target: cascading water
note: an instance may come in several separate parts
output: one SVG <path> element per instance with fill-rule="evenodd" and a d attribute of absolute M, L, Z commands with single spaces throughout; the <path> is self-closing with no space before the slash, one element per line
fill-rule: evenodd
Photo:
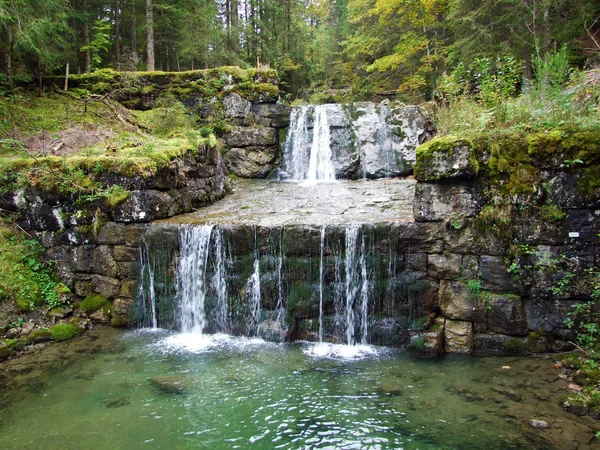
<path fill-rule="evenodd" d="M 317 106 L 303 106 L 293 109 L 291 116 L 291 121 L 284 147 L 284 163 L 279 178 L 285 180 L 314 182 L 319 181 L 335 181 L 335 172 L 332 160 L 332 152 L 330 142 L 330 133 L 328 119 L 328 105 L 319 105 Z"/>
<path fill-rule="evenodd" d="M 345 270 L 346 277 L 345 282 L 346 308 L 345 312 L 346 322 L 346 341 L 347 345 L 353 345 L 357 342 L 355 336 L 357 325 L 357 319 L 360 320 L 360 343 L 367 344 L 367 323 L 368 301 L 368 282 L 365 255 L 365 247 L 364 238 L 359 242 L 359 233 L 360 229 L 356 226 L 352 226 L 346 229 Z"/>
<path fill-rule="evenodd" d="M 210 240 L 213 228 L 212 224 L 201 226 L 186 226 L 180 228 L 180 246 L 181 254 L 177 273 L 178 281 L 178 296 L 179 300 L 181 329 L 182 333 L 202 334 L 206 326 L 205 300 L 206 296 L 206 269 L 210 246 Z"/>
<path fill-rule="evenodd" d="M 212 281 L 212 286 L 215 293 L 214 322 L 214 330 L 225 333 L 229 330 L 228 311 L 228 303 L 227 286 L 226 282 L 227 276 L 225 262 L 226 254 L 222 230 L 216 228 L 213 233 L 214 237 L 214 263 Z"/>
<path fill-rule="evenodd" d="M 257 236 L 255 227 L 254 248 L 254 253 L 253 272 L 248 279 L 245 287 L 245 291 L 249 307 L 250 314 L 249 314 L 247 326 L 249 335 L 258 336 L 260 332 L 261 304 L 260 263 L 258 248 Z"/>
<path fill-rule="evenodd" d="M 324 278 L 324 255 L 325 233 L 325 226 L 322 226 L 321 230 L 320 249 L 320 256 L 319 279 L 319 342 L 323 342 L 323 300 Z"/>
<path fill-rule="evenodd" d="M 330 145 L 330 137 L 329 124 L 327 120 L 327 110 L 325 105 L 315 107 L 314 127 L 307 178 L 308 182 L 325 181 L 335 181 L 335 172 L 333 167 L 331 146 Z"/>
<path fill-rule="evenodd" d="M 147 243 L 143 239 L 140 245 L 140 283 L 138 291 L 138 297 L 140 301 L 144 316 L 143 325 L 151 328 L 156 329 L 158 325 L 157 318 L 156 293 L 154 285 L 154 266 L 151 262 Z"/>

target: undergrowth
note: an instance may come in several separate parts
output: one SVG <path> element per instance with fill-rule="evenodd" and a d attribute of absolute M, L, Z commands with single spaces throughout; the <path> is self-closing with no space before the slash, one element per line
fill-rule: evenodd
<path fill-rule="evenodd" d="M 36 308 L 45 308 L 49 310 L 61 306 L 63 302 L 63 296 L 70 291 L 58 278 L 51 265 L 43 261 L 44 248 L 38 241 L 31 239 L 16 231 L 2 220 L 0 218 L 0 302 L 10 302 L 18 312 L 26 312 Z"/>

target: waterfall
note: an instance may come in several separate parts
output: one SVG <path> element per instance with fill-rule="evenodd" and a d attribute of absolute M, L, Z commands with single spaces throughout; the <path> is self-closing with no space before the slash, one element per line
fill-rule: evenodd
<path fill-rule="evenodd" d="M 368 323 L 367 319 L 368 315 L 369 286 L 365 255 L 366 255 L 365 248 L 365 238 L 363 234 L 361 245 L 360 263 L 361 271 L 361 283 L 362 281 L 360 310 L 361 316 L 360 330 L 361 334 L 361 344 L 367 344 L 368 330 Z"/>
<path fill-rule="evenodd" d="M 143 238 L 140 247 L 140 272 L 141 270 L 140 283 L 138 293 L 138 297 L 141 301 L 141 305 L 144 313 L 144 326 L 150 326 L 153 328 L 157 328 L 156 292 L 154 285 L 154 270 L 153 265 L 150 259 L 147 242 Z"/>
<path fill-rule="evenodd" d="M 277 260 L 277 287 L 278 299 L 276 307 L 277 313 L 277 321 L 281 323 L 282 316 L 285 312 L 283 305 L 283 258 L 284 260 L 283 251 L 283 227 L 279 234 L 279 252 Z"/>
<path fill-rule="evenodd" d="M 284 145 L 283 153 L 284 155 L 284 173 L 279 174 L 281 178 L 289 180 L 298 181 L 305 179 L 310 157 L 308 151 L 310 144 L 307 121 L 309 108 L 308 106 L 302 106 L 293 109 L 290 118 L 290 124 Z"/>
<path fill-rule="evenodd" d="M 323 278 L 324 272 L 324 255 L 325 233 L 325 226 L 323 225 L 321 229 L 320 252 L 320 258 L 319 281 L 319 342 L 323 342 L 323 294 L 324 282 Z"/>
<path fill-rule="evenodd" d="M 345 267 L 346 283 L 346 288 L 345 292 L 346 298 L 345 313 L 346 321 L 346 341 L 348 345 L 353 345 L 357 342 L 355 335 L 357 324 L 357 318 L 360 322 L 360 341 L 363 345 L 367 343 L 368 288 L 368 274 L 366 264 L 364 235 L 359 245 L 359 227 L 352 226 L 346 229 Z"/>
<path fill-rule="evenodd" d="M 247 298 L 250 312 L 247 325 L 248 327 L 248 333 L 258 337 L 260 330 L 261 306 L 261 302 L 260 267 L 260 259 L 258 249 L 257 236 L 255 227 L 254 248 L 254 255 L 253 272 L 248 279 L 245 288 Z"/>
<path fill-rule="evenodd" d="M 222 232 L 219 228 L 214 229 L 214 257 L 212 283 L 213 288 L 216 297 L 215 302 L 214 327 L 215 331 L 226 332 L 229 330 L 228 314 L 228 300 L 226 280 L 227 276 L 225 262 L 226 252 Z"/>
<path fill-rule="evenodd" d="M 206 292 L 206 271 L 208 256 L 210 248 L 210 242 L 213 226 L 208 224 L 201 226 L 189 226 L 181 227 L 179 235 L 181 254 L 178 269 L 178 294 L 180 309 L 181 332 L 187 333 L 202 334 L 206 326 L 205 302 Z"/>
<path fill-rule="evenodd" d="M 329 124 L 327 120 L 327 113 L 326 105 L 315 106 L 315 112 L 313 136 L 308 171 L 306 179 L 311 182 L 322 181 L 331 181 L 335 180 L 335 173 L 332 161 L 332 153 L 330 143 L 330 137 Z"/>
<path fill-rule="evenodd" d="M 327 105 L 319 105 L 317 106 L 303 106 L 292 109 L 290 126 L 284 143 L 283 156 L 284 163 L 279 175 L 280 179 L 286 180 L 299 181 L 307 180 L 312 182 L 321 181 L 335 181 L 335 172 L 333 167 L 329 125 L 327 117 Z M 312 114 L 313 121 L 312 130 L 310 120 Z"/>

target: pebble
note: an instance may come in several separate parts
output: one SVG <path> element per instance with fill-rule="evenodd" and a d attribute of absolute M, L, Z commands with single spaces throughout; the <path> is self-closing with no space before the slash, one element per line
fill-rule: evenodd
<path fill-rule="evenodd" d="M 541 420 L 533 419 L 529 422 L 532 427 L 536 429 L 546 429 L 550 427 L 550 425 L 548 422 Z"/>
<path fill-rule="evenodd" d="M 568 390 L 572 392 L 576 393 L 580 392 L 582 388 L 578 385 L 574 383 L 570 383 L 568 386 Z"/>

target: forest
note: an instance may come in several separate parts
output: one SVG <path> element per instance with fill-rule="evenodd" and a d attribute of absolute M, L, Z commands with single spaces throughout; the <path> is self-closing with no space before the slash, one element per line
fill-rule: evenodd
<path fill-rule="evenodd" d="M 519 89 L 521 81 L 535 78 L 535 60 L 545 61 L 548 54 L 562 50 L 571 66 L 585 69 L 597 63 L 600 50 L 600 4 L 586 0 L 169 0 L 1 0 L 0 5 L 0 64 L 6 82 L 25 77 L 41 80 L 44 75 L 65 73 L 67 63 L 72 73 L 86 73 L 103 69 L 122 71 L 182 71 L 232 65 L 244 67 L 266 66 L 278 70 L 289 99 L 301 98 L 316 101 L 371 98 L 377 94 L 393 94 L 406 101 L 426 101 L 442 97 L 449 92 L 448 77 L 452 73 L 463 81 L 484 70 L 504 78 L 518 79 L 510 89 Z"/>

